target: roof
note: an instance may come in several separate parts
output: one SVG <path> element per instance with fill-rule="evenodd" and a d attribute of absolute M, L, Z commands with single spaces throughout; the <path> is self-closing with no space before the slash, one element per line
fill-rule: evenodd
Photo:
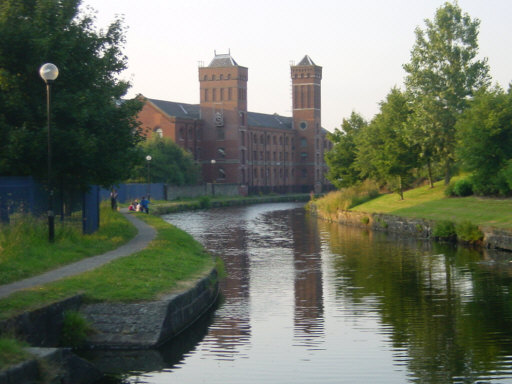
<path fill-rule="evenodd" d="M 217 55 L 215 52 L 215 56 L 211 62 L 208 67 L 214 68 L 225 67 L 229 67 L 238 66 L 237 62 L 233 59 L 230 53 L 226 54 L 221 54 Z"/>
<path fill-rule="evenodd" d="M 298 66 L 316 66 L 316 65 L 308 55 L 305 55 L 303 59 L 299 62 Z"/>
<path fill-rule="evenodd" d="M 292 129 L 292 125 L 293 119 L 290 117 L 286 117 L 275 114 L 267 114 L 251 112 L 248 112 L 248 126 L 263 127 L 275 128 L 284 129 Z"/>
<path fill-rule="evenodd" d="M 158 108 L 168 115 L 183 118 L 200 119 L 200 108 L 198 104 L 189 104 L 174 102 L 167 101 L 154 99 L 147 99 L 152 103 Z"/>
<path fill-rule="evenodd" d="M 200 104 L 188 104 L 147 98 L 147 100 L 153 104 L 162 111 L 169 116 L 183 118 L 200 119 Z M 252 112 L 248 112 L 248 125 L 255 127 L 262 127 L 282 129 L 292 129 L 292 124 L 293 120 L 292 117 L 287 117 L 274 114 L 268 114 Z"/>

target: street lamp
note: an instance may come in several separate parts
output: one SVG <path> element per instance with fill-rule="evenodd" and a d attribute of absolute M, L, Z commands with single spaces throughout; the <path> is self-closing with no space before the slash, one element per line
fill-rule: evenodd
<path fill-rule="evenodd" d="M 52 170 L 51 134 L 50 125 L 50 95 L 51 83 L 58 77 L 59 73 L 57 66 L 51 63 L 47 63 L 40 67 L 39 74 L 46 84 L 47 102 L 47 140 L 48 152 L 47 157 L 48 177 L 48 188 L 49 192 L 48 201 L 48 216 L 49 238 L 49 242 L 54 242 L 55 227 L 54 222 L 53 199 Z"/>
<path fill-rule="evenodd" d="M 146 156 L 147 164 L 147 193 L 148 201 L 150 198 L 150 162 L 152 159 L 153 158 L 149 155 Z"/>

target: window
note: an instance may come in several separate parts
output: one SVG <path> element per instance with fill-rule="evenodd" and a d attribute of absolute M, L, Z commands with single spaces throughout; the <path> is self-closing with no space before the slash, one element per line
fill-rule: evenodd
<path fill-rule="evenodd" d="M 207 102 L 208 100 L 208 89 L 204 89 L 204 101 Z"/>
<path fill-rule="evenodd" d="M 214 87 L 212 90 L 212 101 L 214 101 L 215 103 L 216 99 L 216 90 Z"/>
<path fill-rule="evenodd" d="M 232 88 L 228 88 L 228 100 L 230 100 L 231 102 L 232 98 Z"/>
<path fill-rule="evenodd" d="M 300 146 L 303 148 L 307 147 L 307 139 L 305 138 L 301 138 L 300 141 Z"/>
<path fill-rule="evenodd" d="M 227 157 L 226 156 L 225 149 L 220 147 L 217 149 L 217 153 L 218 157 L 223 158 Z"/>
<path fill-rule="evenodd" d="M 220 88 L 220 101 L 223 101 L 224 99 L 224 88 Z"/>
<path fill-rule="evenodd" d="M 184 130 L 181 126 L 181 128 L 179 128 L 179 138 L 180 140 L 184 140 Z"/>
<path fill-rule="evenodd" d="M 157 127 L 155 127 L 154 131 L 161 139 L 163 136 L 163 131 L 158 125 Z"/>
<path fill-rule="evenodd" d="M 257 152 L 255 151 L 253 151 L 253 160 L 257 160 Z"/>
<path fill-rule="evenodd" d="M 220 80 L 223 80 L 223 74 L 220 74 Z"/>
<path fill-rule="evenodd" d="M 307 169 L 303 168 L 301 171 L 301 175 L 303 178 L 307 177 Z"/>
<path fill-rule="evenodd" d="M 260 144 L 264 144 L 264 135 L 261 135 L 260 140 Z"/>
<path fill-rule="evenodd" d="M 301 152 L 301 159 L 302 161 L 306 161 L 308 156 L 307 153 L 308 152 Z"/>
<path fill-rule="evenodd" d="M 273 160 L 276 161 L 277 161 L 277 156 L 275 150 L 273 153 Z"/>
<path fill-rule="evenodd" d="M 273 137 L 273 144 L 276 145 L 277 145 L 277 139 L 275 135 Z"/>
<path fill-rule="evenodd" d="M 223 168 L 219 168 L 218 171 L 218 178 L 220 179 L 224 179 L 226 178 L 226 174 L 224 169 Z"/>

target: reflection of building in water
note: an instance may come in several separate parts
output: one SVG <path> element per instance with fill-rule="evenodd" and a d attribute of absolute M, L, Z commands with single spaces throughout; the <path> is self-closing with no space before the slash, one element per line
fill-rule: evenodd
<path fill-rule="evenodd" d="M 219 233 L 215 234 L 216 249 L 227 250 L 223 258 L 226 271 L 226 276 L 221 280 L 220 287 L 224 301 L 216 316 L 222 317 L 224 321 L 215 323 L 210 329 L 208 338 L 214 339 L 207 342 L 207 348 L 215 348 L 214 352 L 219 358 L 229 360 L 239 357 L 240 346 L 248 343 L 251 331 L 250 326 L 249 311 L 247 306 L 249 294 L 250 280 L 247 272 L 249 263 L 247 250 L 247 230 L 242 226 L 230 226 L 229 233 L 224 233 L 219 240 Z"/>
<path fill-rule="evenodd" d="M 317 219 L 310 219 L 306 218 L 302 215 L 292 215 L 293 240 L 295 245 L 294 249 L 295 273 L 295 336 L 298 341 L 307 345 L 316 345 L 324 341 L 324 325 L 322 275 L 321 244 L 318 232 L 317 223 Z"/>

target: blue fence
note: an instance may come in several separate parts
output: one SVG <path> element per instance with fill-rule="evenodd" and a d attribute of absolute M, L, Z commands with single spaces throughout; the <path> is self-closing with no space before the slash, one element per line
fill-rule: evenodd
<path fill-rule="evenodd" d="M 0 177 L 0 223 L 5 224 L 14 224 L 28 214 L 30 214 L 35 217 L 43 218 L 47 216 L 48 206 L 48 192 L 45 188 L 30 177 Z M 53 205 L 55 214 L 55 220 L 78 226 L 82 228 L 83 233 L 94 233 L 99 227 L 99 205 L 100 201 L 99 188 L 94 186 L 86 193 L 65 194 L 55 190 Z"/>

